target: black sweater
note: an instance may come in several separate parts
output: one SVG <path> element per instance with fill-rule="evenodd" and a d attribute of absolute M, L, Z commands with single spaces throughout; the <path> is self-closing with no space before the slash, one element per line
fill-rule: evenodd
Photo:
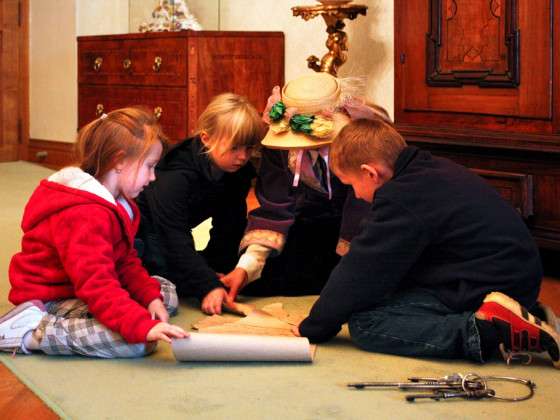
<path fill-rule="evenodd" d="M 409 288 L 423 288 L 434 294 L 445 304 L 458 312 L 477 310 L 487 292 L 501 291 L 529 308 L 535 304 L 542 276 L 542 269 L 537 247 L 521 218 L 486 182 L 465 168 L 445 159 L 434 157 L 428 152 L 407 146 L 396 161 L 394 177 L 377 190 L 363 230 L 351 243 L 350 250 L 334 270 L 307 318 L 300 325 L 300 333 L 315 342 L 328 340 L 336 334 L 353 313 L 372 309 L 384 298 L 399 290 Z"/>
<path fill-rule="evenodd" d="M 249 163 L 235 173 L 226 173 L 220 170 L 213 164 L 204 150 L 199 138 L 195 137 L 184 141 L 172 149 L 156 167 L 156 180 L 147 187 L 137 200 L 142 216 L 139 237 L 144 243 L 144 249 L 141 254 L 144 264 L 150 273 L 164 276 L 176 284 L 179 295 L 186 296 L 194 296 L 201 299 L 212 289 L 223 286 L 216 275 L 216 271 L 226 273 L 234 267 L 237 261 L 239 244 L 246 225 L 246 197 L 255 174 L 253 166 Z M 204 251 L 198 253 L 195 249 L 191 229 L 212 216 L 212 226 L 209 243 Z"/>

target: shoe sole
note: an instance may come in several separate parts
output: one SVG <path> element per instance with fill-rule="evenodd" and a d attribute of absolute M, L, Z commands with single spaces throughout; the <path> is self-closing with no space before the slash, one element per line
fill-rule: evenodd
<path fill-rule="evenodd" d="M 515 300 L 499 292 L 492 292 L 486 296 L 481 307 L 485 305 L 489 305 L 496 304 L 495 309 L 500 313 L 500 307 L 505 309 L 511 313 L 510 317 L 504 316 L 506 322 L 513 316 L 520 318 L 533 327 L 539 329 L 539 339 L 543 349 L 549 353 L 555 368 L 560 369 L 560 337 L 556 331 L 546 323 L 537 318 L 531 314 Z M 499 324 L 504 322 L 498 318 L 496 320 L 487 318 L 484 313 L 477 312 L 476 317 L 480 319 L 492 322 L 498 321 Z M 522 337 L 521 339 L 528 340 L 528 337 Z"/>
<path fill-rule="evenodd" d="M 36 307 L 45 313 L 46 310 L 44 305 L 41 301 L 37 300 L 31 300 L 17 306 L 4 315 L 5 316 L 0 317 L 0 323 L 12 318 L 18 314 L 31 307 Z"/>

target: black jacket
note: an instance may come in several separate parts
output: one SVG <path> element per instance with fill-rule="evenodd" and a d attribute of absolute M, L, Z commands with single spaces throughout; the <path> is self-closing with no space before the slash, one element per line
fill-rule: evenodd
<path fill-rule="evenodd" d="M 379 302 L 399 289 L 410 288 L 423 288 L 434 294 L 445 304 L 458 312 L 476 311 L 486 294 L 492 291 L 501 291 L 529 308 L 535 304 L 542 276 L 542 269 L 537 247 L 529 231 L 516 211 L 506 202 L 483 180 L 465 168 L 445 159 L 434 157 L 428 152 L 407 146 L 396 162 L 394 177 L 377 190 L 370 212 L 362 231 L 351 243 L 349 252 L 333 271 L 318 300 L 300 327 L 301 334 L 316 342 L 328 340 L 336 334 L 352 314 L 374 308 Z"/>
<path fill-rule="evenodd" d="M 216 271 L 226 273 L 234 267 L 237 261 L 239 244 L 246 225 L 246 198 L 255 174 L 253 166 L 249 163 L 235 173 L 224 173 L 213 164 L 204 150 L 200 138 L 194 137 L 184 141 L 172 149 L 156 167 L 156 180 L 147 187 L 137 200 L 142 216 L 139 236 L 144 246 L 140 253 L 144 264 L 150 273 L 164 276 L 177 285 L 179 296 L 194 296 L 201 299 L 212 289 L 223 286 L 216 275 Z M 191 229 L 212 216 L 212 226 L 209 243 L 204 251 L 198 253 L 195 249 Z"/>

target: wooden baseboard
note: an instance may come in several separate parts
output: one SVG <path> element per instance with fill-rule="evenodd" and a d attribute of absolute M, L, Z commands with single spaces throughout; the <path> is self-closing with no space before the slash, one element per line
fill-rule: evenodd
<path fill-rule="evenodd" d="M 58 169 L 70 165 L 75 162 L 74 151 L 74 143 L 36 139 L 30 139 L 29 142 L 27 157 L 27 161 L 38 163 L 52 169 Z"/>

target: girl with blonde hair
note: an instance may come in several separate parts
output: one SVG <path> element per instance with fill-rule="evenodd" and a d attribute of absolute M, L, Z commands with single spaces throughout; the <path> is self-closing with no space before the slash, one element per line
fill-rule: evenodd
<path fill-rule="evenodd" d="M 219 278 L 235 266 L 239 242 L 246 225 L 246 197 L 256 172 L 249 160 L 255 147 L 263 137 L 263 124 L 258 113 L 246 98 L 232 93 L 224 93 L 214 98 L 199 118 L 196 134 L 177 145 L 162 160 L 156 169 L 157 180 L 142 193 L 138 201 L 142 215 L 139 248 L 144 263 L 150 272 L 170 279 L 176 285 L 179 296 L 193 296 L 201 300 L 201 309 L 207 313 L 220 313 L 228 293 Z M 208 244 L 203 251 L 197 253 L 191 230 L 208 218 L 212 218 L 212 227 Z"/>

